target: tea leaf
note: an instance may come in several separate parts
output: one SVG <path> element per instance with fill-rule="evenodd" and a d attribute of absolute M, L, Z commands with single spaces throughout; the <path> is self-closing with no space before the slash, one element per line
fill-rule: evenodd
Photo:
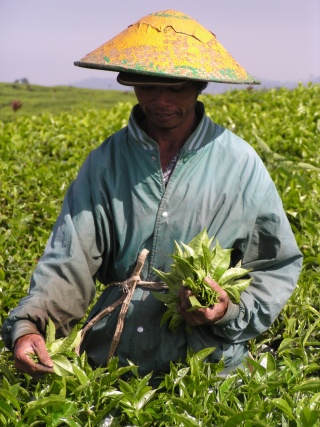
<path fill-rule="evenodd" d="M 248 411 L 244 411 L 235 415 L 231 416 L 226 422 L 223 426 L 226 427 L 237 427 L 242 424 L 241 423 L 242 421 L 251 420 L 252 420 L 255 415 L 260 411 L 256 410 L 250 410 Z"/>
<path fill-rule="evenodd" d="M 46 332 L 46 342 L 47 346 L 49 346 L 55 341 L 55 337 L 56 329 L 54 323 L 49 316 Z"/>
<path fill-rule="evenodd" d="M 303 381 L 299 384 L 293 387 L 293 389 L 291 389 L 295 392 L 300 391 L 320 392 L 320 379 L 315 378 L 311 378 Z"/>
<path fill-rule="evenodd" d="M 280 398 L 276 398 L 271 400 L 272 403 L 283 412 L 291 419 L 295 419 L 294 418 L 292 411 L 292 410 L 288 404 L 284 399 Z"/>
<path fill-rule="evenodd" d="M 67 375 L 74 374 L 73 368 L 71 362 L 64 356 L 60 354 L 54 354 L 51 358 L 54 364 L 53 368 L 55 373 L 60 376 L 62 377 Z"/>

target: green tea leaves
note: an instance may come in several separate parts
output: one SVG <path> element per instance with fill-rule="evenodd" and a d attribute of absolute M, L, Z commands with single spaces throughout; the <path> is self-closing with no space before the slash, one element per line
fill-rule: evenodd
<path fill-rule="evenodd" d="M 72 365 L 69 360 L 68 357 L 72 351 L 76 348 L 80 341 L 81 337 L 81 333 L 76 326 L 69 335 L 69 336 L 65 338 L 55 339 L 55 326 L 52 320 L 49 318 L 47 327 L 46 332 L 46 344 L 47 350 L 53 362 L 54 366 L 53 368 L 55 373 L 60 376 L 65 376 L 74 373 Z"/>
<path fill-rule="evenodd" d="M 250 284 L 252 278 L 240 279 L 249 274 L 249 270 L 241 268 L 240 263 L 234 267 L 230 268 L 232 249 L 223 249 L 218 243 L 212 248 L 213 237 L 209 238 L 206 228 L 187 244 L 174 242 L 175 253 L 171 255 L 174 262 L 171 266 L 171 271 L 166 274 L 154 268 L 155 273 L 168 285 L 169 291 L 165 294 L 153 292 L 155 298 L 165 303 L 168 308 L 161 321 L 161 325 L 171 318 L 175 319 L 169 322 L 169 328 L 175 331 L 182 319 L 178 314 L 176 309 L 179 299 L 179 291 L 182 285 L 193 293 L 189 298 L 192 307 L 187 311 L 191 311 L 212 306 L 218 302 L 219 295 L 205 280 L 206 277 L 212 278 L 225 290 L 233 303 L 239 304 L 240 300 L 240 295 Z"/>

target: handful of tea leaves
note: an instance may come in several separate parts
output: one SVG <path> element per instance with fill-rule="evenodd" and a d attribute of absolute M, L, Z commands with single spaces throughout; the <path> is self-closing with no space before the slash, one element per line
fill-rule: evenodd
<path fill-rule="evenodd" d="M 179 301 L 179 291 L 182 285 L 190 290 L 193 294 L 190 298 L 191 307 L 189 311 L 212 306 L 217 303 L 219 294 L 211 288 L 211 286 L 204 281 L 204 277 L 209 277 L 218 283 L 220 287 L 224 289 L 233 303 L 239 304 L 241 292 L 245 290 L 249 285 L 252 279 L 248 277 L 244 278 L 250 270 L 241 268 L 241 261 L 234 267 L 230 268 L 231 255 L 232 249 L 222 249 L 217 241 L 216 246 L 211 249 L 213 238 L 209 238 L 205 228 L 188 245 L 181 242 L 180 246 L 175 240 L 175 253 L 171 255 L 174 261 L 171 267 L 171 272 L 165 273 L 157 269 L 153 269 L 160 279 L 168 285 L 169 291 L 165 293 L 152 292 L 155 298 L 165 303 L 167 310 L 162 317 L 161 322 L 161 326 L 170 318 L 169 329 L 175 331 L 182 319 L 181 315 L 177 312 L 176 308 Z"/>

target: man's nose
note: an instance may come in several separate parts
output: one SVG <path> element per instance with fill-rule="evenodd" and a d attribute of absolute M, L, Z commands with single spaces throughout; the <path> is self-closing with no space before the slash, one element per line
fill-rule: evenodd
<path fill-rule="evenodd" d="M 166 104 L 170 102 L 170 96 L 169 91 L 165 88 L 159 87 L 154 91 L 153 98 L 153 102 L 159 105 Z"/>

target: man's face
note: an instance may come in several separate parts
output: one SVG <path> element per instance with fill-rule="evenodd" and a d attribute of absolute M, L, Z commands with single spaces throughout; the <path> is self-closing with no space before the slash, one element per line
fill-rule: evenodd
<path fill-rule="evenodd" d="M 193 122 L 195 115 L 195 107 L 197 99 L 197 87 L 195 83 L 189 82 L 176 86 L 166 86 L 160 85 L 148 86 L 138 85 L 134 87 L 135 93 L 140 106 L 146 116 L 148 124 L 159 129 L 167 130 L 176 128 L 180 126 L 184 126 L 192 120 Z"/>

